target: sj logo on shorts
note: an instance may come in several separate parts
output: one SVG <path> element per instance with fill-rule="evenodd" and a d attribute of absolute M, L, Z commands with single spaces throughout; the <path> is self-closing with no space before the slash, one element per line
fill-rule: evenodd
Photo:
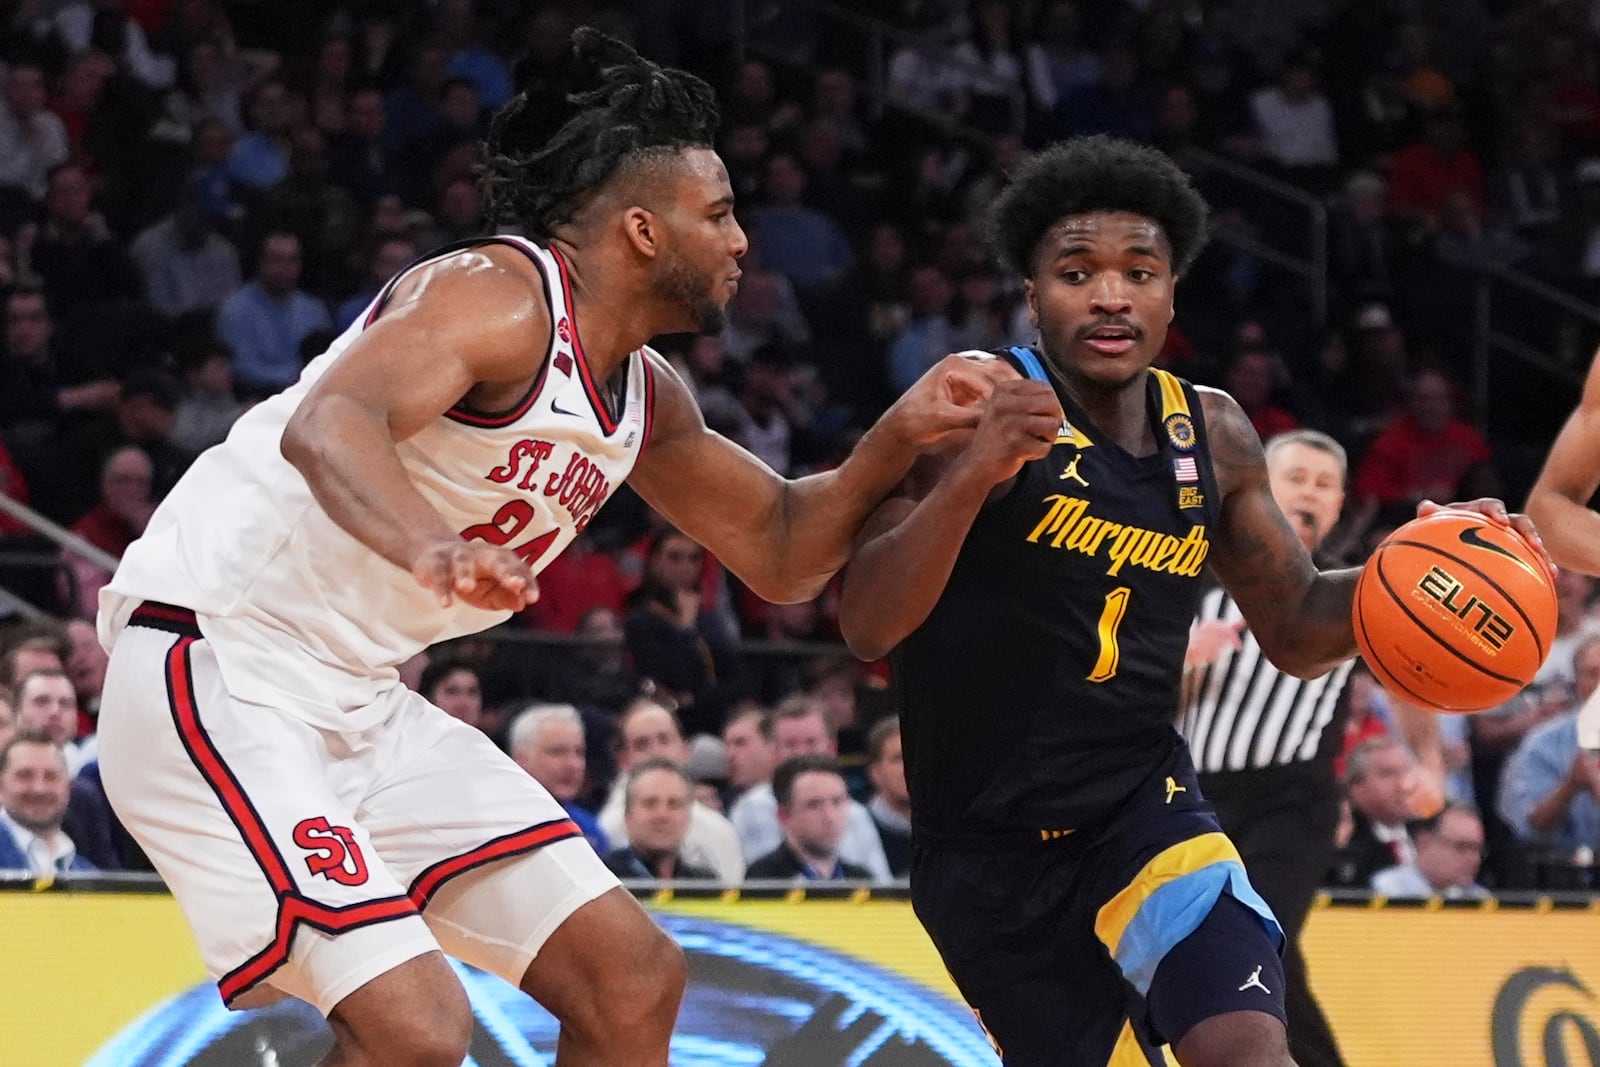
<path fill-rule="evenodd" d="M 368 871 L 360 848 L 351 829 L 345 826 L 331 826 L 326 818 L 321 816 L 303 820 L 293 828 L 293 839 L 297 846 L 307 851 L 306 863 L 311 875 L 320 875 L 346 886 L 357 886 L 365 883 L 368 878 Z"/>

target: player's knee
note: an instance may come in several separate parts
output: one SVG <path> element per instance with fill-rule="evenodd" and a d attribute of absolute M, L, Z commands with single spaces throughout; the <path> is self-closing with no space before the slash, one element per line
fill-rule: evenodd
<path fill-rule="evenodd" d="M 669 1028 L 676 1015 L 687 981 L 687 964 L 682 950 L 670 936 L 653 926 L 641 940 L 630 969 L 630 980 L 623 984 L 624 1003 L 614 1005 L 613 1010 L 619 1017 L 634 1017 L 659 1025 L 664 1016 Z"/>
<path fill-rule="evenodd" d="M 474 1018 L 468 1009 L 445 1013 L 429 1012 L 426 1019 L 403 1027 L 403 1033 L 396 1034 L 384 1056 L 374 1061 L 408 1067 L 460 1067 L 467 1056 Z"/>
<path fill-rule="evenodd" d="M 395 1067 L 460 1067 L 467 1055 L 473 1027 L 473 1014 L 464 992 L 458 988 L 453 993 L 444 991 L 437 998 L 409 1004 L 406 1011 L 390 1014 L 379 1023 L 352 1030 L 335 1027 L 340 1037 L 360 1051 L 351 1061 Z"/>
<path fill-rule="evenodd" d="M 1173 1047 L 1179 1063 L 1185 1067 L 1295 1067 L 1288 1048 L 1286 1030 L 1282 1021 L 1275 1016 L 1264 1012 L 1236 1011 L 1204 1020 L 1189 1030 Z"/>
<path fill-rule="evenodd" d="M 652 924 L 637 937 L 634 948 L 615 963 L 612 976 L 605 983 L 605 996 L 596 1004 L 597 1014 L 594 1024 L 599 1033 L 636 1036 L 670 1034 L 687 981 L 687 966 L 682 949 L 666 934 Z"/>

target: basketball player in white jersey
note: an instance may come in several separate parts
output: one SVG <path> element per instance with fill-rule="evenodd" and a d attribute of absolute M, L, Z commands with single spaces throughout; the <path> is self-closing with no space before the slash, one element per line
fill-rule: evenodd
<path fill-rule="evenodd" d="M 842 565 L 856 530 L 923 448 L 974 424 L 993 371 L 977 361 L 948 359 L 900 400 L 836 471 L 788 483 L 706 428 L 685 386 L 645 342 L 659 333 L 717 329 L 745 248 L 724 166 L 710 148 L 716 114 L 710 88 L 691 76 L 657 67 L 596 32 L 581 29 L 547 99 L 519 95 L 494 119 L 485 152 L 494 213 L 537 238 L 500 237 L 435 255 L 402 273 L 291 389 L 244 415 L 225 443 L 204 454 L 164 502 L 102 596 L 99 629 L 111 657 L 100 720 L 103 780 L 112 803 L 177 897 L 227 1004 L 243 1008 L 288 993 L 327 1014 L 336 1039 L 326 1065 L 460 1065 L 473 1027 L 469 1004 L 440 949 L 519 985 L 561 1020 L 560 1067 L 662 1067 L 686 975 L 681 954 L 601 864 L 555 800 L 486 738 L 398 684 L 396 666 L 434 642 L 489 628 L 535 598 L 535 573 L 570 542 L 625 477 L 670 522 L 705 544 L 760 595 L 781 601 L 813 597 Z"/>
<path fill-rule="evenodd" d="M 1559 566 L 1600 578 L 1600 516 L 1588 506 L 1600 487 L 1600 352 L 1590 366 L 1578 403 L 1555 440 L 1527 501 L 1526 512 L 1538 526 L 1551 556 Z M 1579 751 L 1575 759 L 1583 764 L 1574 770 L 1591 779 L 1600 780 L 1600 688 L 1582 706 L 1577 721 Z"/>

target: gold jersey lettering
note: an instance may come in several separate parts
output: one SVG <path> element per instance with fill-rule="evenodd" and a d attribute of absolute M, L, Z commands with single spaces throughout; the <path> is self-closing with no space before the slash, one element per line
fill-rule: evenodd
<path fill-rule="evenodd" d="M 1108 559 L 1107 575 L 1117 576 L 1125 566 L 1189 577 L 1198 576 L 1209 552 L 1210 544 L 1203 526 L 1194 526 L 1181 538 L 1164 532 L 1122 524 L 1090 514 L 1088 500 L 1063 494 L 1052 494 L 1041 501 L 1047 506 L 1045 514 L 1025 539 L 1029 542 L 1047 544 L 1049 548 L 1069 550 L 1088 556 Z"/>

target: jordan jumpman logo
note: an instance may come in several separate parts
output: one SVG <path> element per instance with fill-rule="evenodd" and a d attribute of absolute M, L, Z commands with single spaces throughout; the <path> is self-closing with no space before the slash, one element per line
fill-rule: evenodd
<path fill-rule="evenodd" d="M 1260 977 L 1262 966 L 1258 965 L 1249 977 L 1245 983 L 1238 987 L 1238 991 L 1244 991 L 1253 987 L 1261 989 L 1264 993 L 1271 994 L 1271 991 L 1261 982 Z"/>

